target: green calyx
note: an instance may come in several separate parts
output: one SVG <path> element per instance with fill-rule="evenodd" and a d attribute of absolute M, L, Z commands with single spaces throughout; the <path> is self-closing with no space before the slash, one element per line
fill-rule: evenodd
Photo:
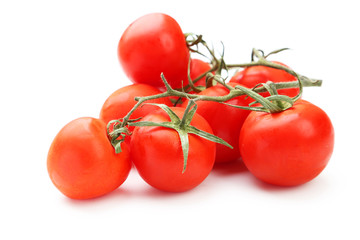
<path fill-rule="evenodd" d="M 167 113 L 170 118 L 170 122 L 162 122 L 160 123 L 147 121 L 133 122 L 128 123 L 128 125 L 141 127 L 152 126 L 156 126 L 168 128 L 176 130 L 179 135 L 182 149 L 183 153 L 184 160 L 182 173 L 184 173 L 186 169 L 187 165 L 189 150 L 189 139 L 188 134 L 194 134 L 201 137 L 213 142 L 217 143 L 222 144 L 231 148 L 234 148 L 222 139 L 214 135 L 207 132 L 201 130 L 191 125 L 190 124 L 192 119 L 196 112 L 197 106 L 193 100 L 190 100 L 188 104 L 182 119 L 179 118 L 176 114 L 171 108 L 166 105 L 162 104 L 151 104 L 159 107 Z"/>

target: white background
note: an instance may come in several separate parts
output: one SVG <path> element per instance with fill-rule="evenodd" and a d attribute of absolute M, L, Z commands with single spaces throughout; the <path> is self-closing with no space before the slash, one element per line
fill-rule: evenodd
<path fill-rule="evenodd" d="M 14 1 L 0 2 L 0 99 L 1 109 L 0 140 L 0 193 L 1 239 L 209 239 L 314 239 L 360 239 L 359 218 L 359 134 L 358 114 L 359 104 L 356 100 L 359 86 L 359 18 L 357 1 L 223 1 Z M 243 63 L 249 61 L 252 47 L 260 48 L 268 52 L 285 46 L 292 49 L 271 59 L 284 62 L 300 73 L 310 77 L 324 79 L 323 88 L 305 88 L 304 98 L 323 108 L 332 119 L 336 135 L 334 152 L 328 166 L 319 177 L 307 184 L 292 188 L 282 188 L 266 185 L 257 180 L 239 164 L 216 168 L 200 186 L 191 191 L 180 194 L 168 194 L 151 189 L 134 171 L 119 189 L 108 195 L 94 200 L 76 201 L 64 197 L 52 184 L 47 174 L 46 165 L 47 152 L 52 140 L 63 125 L 76 118 L 84 116 L 97 117 L 100 109 L 107 96 L 118 88 L 130 83 L 125 76 L 118 62 L 116 53 L 118 40 L 125 29 L 133 20 L 149 12 L 164 12 L 174 17 L 185 32 L 201 33 L 209 41 L 215 43 L 224 42 L 227 63 Z"/>

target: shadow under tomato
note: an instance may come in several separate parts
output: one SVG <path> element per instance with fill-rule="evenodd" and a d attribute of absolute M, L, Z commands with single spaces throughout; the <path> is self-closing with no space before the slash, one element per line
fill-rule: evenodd
<path fill-rule="evenodd" d="M 281 186 L 268 183 L 256 178 L 255 176 L 252 176 L 252 181 L 255 186 L 260 189 L 264 191 L 274 193 L 279 192 L 288 192 L 297 191 L 306 187 L 307 183 L 299 185 L 293 186 Z"/>
<path fill-rule="evenodd" d="M 150 186 L 146 189 L 143 189 L 138 195 L 143 196 L 141 197 L 158 198 L 164 198 L 168 199 L 173 198 L 177 198 L 180 196 L 184 196 L 191 192 L 193 190 L 190 190 L 182 192 L 170 192 L 159 190 Z"/>
<path fill-rule="evenodd" d="M 132 196 L 135 194 L 131 191 L 130 191 L 127 189 L 120 187 L 109 193 L 98 197 L 87 199 L 75 199 L 67 198 L 66 196 L 66 201 L 72 205 L 79 205 L 84 206 L 91 205 L 99 203 L 101 203 L 113 200 L 114 199 L 130 199 L 128 198 Z"/>
<path fill-rule="evenodd" d="M 248 172 L 248 171 L 245 165 L 241 159 L 239 159 L 234 161 L 225 163 L 215 163 L 215 164 L 212 171 L 213 174 L 221 176 L 226 176 L 244 173 L 244 172 Z"/>

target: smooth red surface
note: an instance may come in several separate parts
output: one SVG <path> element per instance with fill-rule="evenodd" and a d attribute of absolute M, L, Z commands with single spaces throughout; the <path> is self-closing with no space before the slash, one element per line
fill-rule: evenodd
<path fill-rule="evenodd" d="M 158 88 L 165 88 L 160 76 L 162 72 L 170 85 L 174 88 L 180 88 L 188 84 L 187 75 L 188 65 L 190 54 L 186 44 L 185 38 L 179 24 L 171 17 L 165 14 L 159 13 L 152 13 L 141 17 L 133 22 L 124 32 L 118 44 L 118 56 L 124 71 L 133 83 L 145 83 Z"/>
<path fill-rule="evenodd" d="M 210 64 L 200 59 L 192 59 L 191 61 L 191 65 L 190 70 L 191 68 L 190 75 L 191 79 L 194 80 L 202 74 L 210 70 L 211 68 Z M 193 85 L 197 86 L 206 86 L 206 76 L 205 76 L 202 78 Z"/>
<path fill-rule="evenodd" d="M 317 106 L 303 100 L 298 100 L 293 107 L 283 112 L 271 114 L 260 112 L 252 112 L 245 121 L 240 134 L 239 144 L 242 157 L 245 164 L 252 174 L 264 181 L 272 184 L 284 186 L 291 186 L 305 183 L 316 177 L 326 166 L 331 156 L 334 145 L 334 130 L 331 121 L 325 112 Z"/>
<path fill-rule="evenodd" d="M 211 171 L 213 167 L 215 159 L 215 143 L 200 137 L 193 134 L 189 134 L 189 152 L 186 170 L 182 174 L 184 162 L 180 139 L 178 133 L 172 129 L 161 127 L 135 127 L 131 141 L 131 159 L 136 167 L 141 177 L 150 185 L 160 190 L 172 192 L 180 192 L 189 190 L 199 185 L 208 175 Z M 143 121 L 166 122 L 170 120 L 167 114 L 161 109 L 144 117 Z M 204 118 L 196 113 L 190 124 L 202 130 L 212 134 L 211 128 Z M 181 118 L 184 112 L 184 108 L 172 108 L 175 113 Z"/>
<path fill-rule="evenodd" d="M 128 113 L 134 106 L 137 102 L 134 97 L 142 97 L 155 95 L 161 93 L 161 91 L 154 87 L 146 84 L 133 84 L 121 88 L 112 93 L 106 100 L 103 105 L 100 112 L 100 118 L 107 123 L 111 120 L 119 119 L 125 117 Z M 158 107 L 146 104 L 144 104 L 135 110 L 131 116 L 131 119 L 135 119 L 143 117 L 149 113 L 158 110 Z M 165 104 L 171 106 L 172 104 L 169 98 L 161 98 L 153 100 L 146 101 L 146 103 L 154 103 Z"/>
<path fill-rule="evenodd" d="M 124 145 L 123 150 L 120 154 L 116 154 L 107 137 L 106 132 L 106 124 L 102 121 L 98 119 L 88 117 L 84 117 L 72 121 L 62 128 L 53 141 L 48 154 L 47 163 L 47 167 L 49 175 L 54 185 L 65 195 L 70 198 L 77 199 L 87 199 L 101 196 L 110 192 L 119 187 L 126 179 L 131 168 L 127 146 Z"/>

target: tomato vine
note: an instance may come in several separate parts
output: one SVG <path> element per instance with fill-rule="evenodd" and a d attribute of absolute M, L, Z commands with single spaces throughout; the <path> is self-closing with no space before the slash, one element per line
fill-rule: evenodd
<path fill-rule="evenodd" d="M 268 56 L 278 53 L 287 49 L 285 48 L 273 51 L 266 55 L 262 50 L 252 49 L 251 62 L 240 64 L 226 64 L 224 60 L 224 53 L 218 59 L 213 51 L 203 39 L 201 35 L 185 34 L 187 41 L 188 47 L 190 51 L 205 56 L 207 56 L 198 50 L 200 46 L 204 47 L 210 56 L 212 66 L 210 69 L 193 80 L 190 76 L 190 66 L 188 72 L 188 80 L 189 84 L 180 89 L 175 89 L 171 87 L 163 73 L 161 73 L 161 79 L 165 87 L 165 92 L 151 96 L 135 97 L 137 102 L 134 106 L 123 118 L 110 121 L 107 126 L 109 138 L 117 153 L 121 152 L 121 145 L 127 135 L 131 134 L 126 126 L 136 126 L 140 127 L 149 126 L 159 126 L 176 129 L 180 137 L 184 156 L 184 164 L 183 173 L 186 167 L 188 147 L 187 133 L 195 134 L 199 136 L 224 145 L 231 146 L 223 140 L 213 135 L 198 131 L 194 131 L 190 124 L 192 116 L 196 110 L 196 101 L 210 101 L 222 103 L 234 107 L 254 111 L 262 111 L 271 113 L 284 111 L 292 106 L 301 96 L 303 87 L 321 86 L 323 80 L 314 79 L 304 76 L 285 66 L 267 60 Z M 281 82 L 275 83 L 270 81 L 264 84 L 258 85 L 251 89 L 239 85 L 234 87 L 229 85 L 221 76 L 222 71 L 234 68 L 246 68 L 254 66 L 263 66 L 282 70 L 294 76 L 298 80 L 291 82 Z M 164 105 L 157 105 L 165 111 L 169 116 L 172 122 L 166 123 L 162 123 L 140 122 L 136 119 L 131 119 L 131 116 L 134 111 L 148 101 L 168 97 L 176 97 L 190 100 L 185 113 L 183 119 L 179 119 L 174 112 Z M 221 84 L 229 90 L 229 94 L 222 96 L 215 96 L 197 95 L 196 92 L 203 90 L 205 86 L 198 87 L 194 84 L 203 77 L 206 76 L 206 87 L 212 86 L 212 83 Z M 236 106 L 224 102 L 243 95 L 247 95 L 255 101 L 247 106 Z M 293 98 L 283 95 L 278 95 L 277 90 L 288 88 L 299 88 L 299 94 Z M 264 97 L 258 94 L 262 92 L 270 92 L 270 97 Z M 252 106 L 255 104 L 260 104 L 260 106 Z M 194 93 L 189 93 L 191 89 Z M 110 128 L 114 129 L 111 132 Z"/>
<path fill-rule="evenodd" d="M 322 86 L 322 80 L 308 78 L 280 62 L 269 61 L 267 57 L 287 50 L 286 47 L 267 53 L 259 49 L 251 49 L 251 62 L 238 64 L 228 64 L 224 58 L 225 52 L 224 43 L 218 52 L 204 40 L 203 36 L 191 33 L 184 34 L 179 25 L 171 16 L 160 13 L 150 13 L 133 21 L 121 36 L 118 46 L 118 57 L 126 75 L 134 84 L 117 89 L 103 104 L 98 118 L 79 118 L 67 124 L 56 136 L 49 150 L 47 164 L 49 175 L 54 184 L 62 193 L 71 198 L 82 199 L 97 197 L 111 192 L 123 183 L 131 170 L 131 166 L 135 166 L 140 176 L 151 186 L 164 191 L 177 192 L 190 190 L 200 184 L 209 174 L 215 163 L 242 160 L 250 172 L 259 179 L 276 185 L 289 186 L 305 183 L 317 176 L 324 168 L 329 160 L 334 146 L 334 132 L 332 124 L 326 113 L 316 106 L 302 99 L 303 88 Z M 200 55 L 209 61 L 193 58 L 192 54 Z M 242 69 L 233 75 L 229 72 Z"/>

